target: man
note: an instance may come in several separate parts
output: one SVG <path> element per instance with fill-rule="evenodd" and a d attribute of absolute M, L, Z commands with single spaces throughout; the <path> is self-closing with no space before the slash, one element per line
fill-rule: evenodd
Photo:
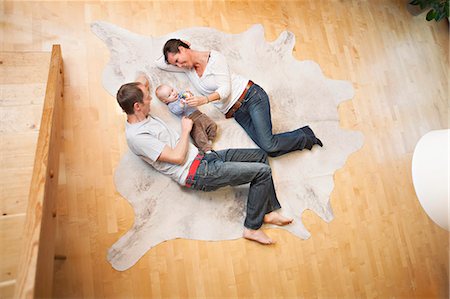
<path fill-rule="evenodd" d="M 289 224 L 293 221 L 274 211 L 281 207 L 277 199 L 273 183 L 270 166 L 267 161 L 267 156 L 261 149 L 232 149 L 208 152 L 204 155 L 200 155 L 197 150 L 189 141 L 190 132 L 192 128 L 192 120 L 183 116 L 181 122 L 181 136 L 171 129 L 160 119 L 150 115 L 150 107 L 151 101 L 149 81 L 145 76 L 140 75 L 135 82 L 122 85 L 117 94 L 117 101 L 127 115 L 126 130 L 126 136 L 129 148 L 134 153 L 139 156 L 161 173 L 167 175 L 181 185 L 195 190 L 210 191 L 228 185 L 235 186 L 250 183 L 250 188 L 247 203 L 247 214 L 245 219 L 243 237 L 264 244 L 271 244 L 276 243 L 259 228 L 264 223 L 283 225 Z"/>

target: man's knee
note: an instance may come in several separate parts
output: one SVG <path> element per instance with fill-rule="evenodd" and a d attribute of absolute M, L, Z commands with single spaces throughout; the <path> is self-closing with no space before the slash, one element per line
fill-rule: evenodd
<path fill-rule="evenodd" d="M 272 174 L 270 165 L 266 164 L 261 164 L 259 171 L 260 174 L 265 177 L 270 177 Z"/>
<path fill-rule="evenodd" d="M 267 152 L 267 155 L 271 157 L 275 157 L 279 156 L 278 151 L 273 151 L 271 152 Z"/>
<path fill-rule="evenodd" d="M 261 163 L 268 164 L 268 155 L 266 151 L 260 148 L 257 148 L 253 149 L 258 156 L 257 161 L 259 161 Z"/>

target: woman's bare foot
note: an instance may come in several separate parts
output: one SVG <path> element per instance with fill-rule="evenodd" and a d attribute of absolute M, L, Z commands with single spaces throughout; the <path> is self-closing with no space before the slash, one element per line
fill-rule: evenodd
<path fill-rule="evenodd" d="M 294 219 L 285 217 L 278 213 L 274 211 L 272 211 L 264 216 L 264 223 L 272 224 L 276 225 L 281 226 L 287 225 L 293 222 L 293 220 Z"/>
<path fill-rule="evenodd" d="M 250 240 L 255 241 L 264 245 L 275 244 L 276 242 L 269 237 L 261 230 L 253 230 L 246 228 L 244 228 L 244 230 L 243 237 Z"/>

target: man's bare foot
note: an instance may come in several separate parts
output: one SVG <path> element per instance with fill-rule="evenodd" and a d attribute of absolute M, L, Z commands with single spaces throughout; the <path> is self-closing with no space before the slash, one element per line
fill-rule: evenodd
<path fill-rule="evenodd" d="M 253 230 L 246 228 L 244 230 L 243 237 L 250 240 L 255 241 L 264 245 L 275 244 L 276 242 L 269 237 L 261 230 Z"/>
<path fill-rule="evenodd" d="M 264 216 L 264 223 L 272 224 L 276 225 L 281 226 L 287 225 L 293 222 L 293 220 L 294 219 L 285 217 L 278 213 L 274 211 L 272 211 Z"/>

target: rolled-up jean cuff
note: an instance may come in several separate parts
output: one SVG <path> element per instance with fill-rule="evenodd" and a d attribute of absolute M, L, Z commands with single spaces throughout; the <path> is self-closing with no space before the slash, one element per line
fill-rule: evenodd
<path fill-rule="evenodd" d="M 268 213 L 281 209 L 281 205 L 279 204 L 275 205 L 277 206 L 272 207 L 272 209 L 271 210 L 266 213 Z"/>
<path fill-rule="evenodd" d="M 247 229 L 258 230 L 264 223 L 264 217 L 261 224 L 260 225 L 256 224 L 251 224 L 247 217 L 246 216 L 244 223 L 244 227 L 249 228 Z M 281 205 L 279 204 L 277 204 L 277 205 L 268 210 L 264 216 L 267 214 L 277 210 L 281 209 Z"/>
<path fill-rule="evenodd" d="M 244 227 L 248 229 L 255 230 L 256 230 L 260 229 L 263 223 L 262 224 L 258 226 L 259 225 L 252 225 L 247 223 L 247 221 L 244 222 Z"/>

